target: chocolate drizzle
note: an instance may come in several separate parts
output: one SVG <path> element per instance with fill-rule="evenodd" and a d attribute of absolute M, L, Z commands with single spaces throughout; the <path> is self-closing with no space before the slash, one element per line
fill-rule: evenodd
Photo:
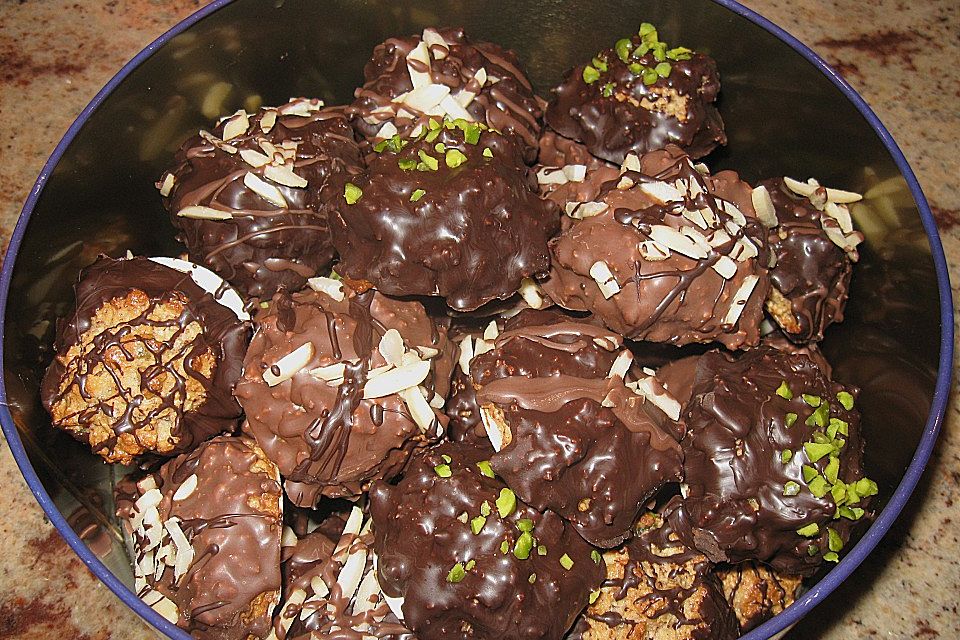
<path fill-rule="evenodd" d="M 584 65 L 577 66 L 566 74 L 562 83 L 553 90 L 554 95 L 546 111 L 546 123 L 563 136 L 582 142 L 597 157 L 619 164 L 631 153 L 643 154 L 675 144 L 694 157 L 702 157 L 726 141 L 721 118 L 713 103 L 721 89 L 715 61 L 704 54 L 693 53 L 691 59 L 671 62 L 672 69 L 668 76 L 648 85 L 619 58 L 612 47 L 598 54 L 606 60 L 607 69 L 598 80 L 589 84 L 583 80 Z M 629 63 L 652 67 L 658 64 L 651 52 Z M 632 36 L 633 48 L 642 44 L 639 36 Z"/>
<path fill-rule="evenodd" d="M 821 340 L 826 326 L 843 320 L 843 310 L 847 300 L 852 269 L 852 262 L 845 252 L 826 236 L 820 221 L 822 214 L 807 199 L 791 192 L 782 179 L 778 178 L 763 182 L 773 201 L 779 223 L 777 227 L 769 230 L 768 240 L 778 260 L 770 272 L 772 286 L 789 302 L 790 312 L 787 317 L 771 310 L 771 314 L 791 340 L 800 343 Z"/>
<path fill-rule="evenodd" d="M 233 149 L 232 153 L 198 135 L 186 141 L 177 154 L 175 168 L 164 175 L 159 184 L 171 174 L 174 186 L 164 201 L 192 259 L 211 268 L 250 297 L 270 298 L 281 286 L 294 291 L 305 286 L 306 280 L 328 267 L 334 257 L 327 217 L 330 200 L 362 166 L 361 154 L 349 124 L 341 110 L 323 109 L 303 99 L 278 108 L 266 108 L 249 117 L 248 131 L 224 143 Z M 241 155 L 250 151 L 271 160 L 289 154 L 285 166 L 307 182 L 306 187 L 293 187 L 270 179 L 267 167 L 253 167 Z M 263 198 L 243 181 L 249 172 L 259 177 L 280 192 L 287 205 L 282 207 Z M 233 215 L 228 220 L 212 220 L 183 217 L 177 214 L 187 206 L 204 206 Z M 226 121 L 213 129 L 213 136 L 223 136 Z M 264 117 L 276 118 L 266 133 Z M 303 108 L 290 112 L 290 106 L 297 104 Z"/>
<path fill-rule="evenodd" d="M 391 478 L 402 470 L 411 452 L 436 438 L 435 430 L 423 433 L 398 395 L 363 400 L 363 392 L 370 370 L 386 364 L 377 348 L 382 336 L 390 329 L 398 330 L 408 348 L 427 347 L 438 350 L 424 386 L 442 397 L 447 394 L 453 354 L 444 329 L 437 330 L 419 302 L 391 300 L 372 290 L 357 294 L 348 289 L 346 298 L 338 302 L 325 294 L 309 291 L 292 294 L 280 291 L 257 318 L 259 328 L 245 359 L 244 376 L 235 391 L 248 416 L 245 427 L 282 470 L 288 496 L 298 506 L 313 506 L 321 494 L 330 497 L 358 497 L 374 478 Z M 308 342 L 315 352 L 309 363 L 290 379 L 270 388 L 261 376 L 269 365 Z M 343 363 L 342 379 L 325 380 L 309 373 L 312 369 Z M 280 326 L 280 309 L 289 309 L 289 325 Z M 438 413 L 435 424 L 445 424 L 446 418 Z"/>
<path fill-rule="evenodd" d="M 523 311 L 506 324 L 492 351 L 473 358 L 470 369 L 480 407 L 496 406 L 511 435 L 510 442 L 490 458 L 494 469 L 520 497 L 539 510 L 551 509 L 570 521 L 588 542 L 609 548 L 625 540 L 643 503 L 664 484 L 680 478 L 681 452 L 664 415 L 626 387 L 621 376 L 606 377 L 619 353 L 620 338 L 594 325 L 575 322 L 555 311 Z"/>
<path fill-rule="evenodd" d="M 342 258 L 337 271 L 353 280 L 369 282 L 388 295 L 440 295 L 457 311 L 473 310 L 491 300 L 508 298 L 517 291 L 522 278 L 545 273 L 550 266 L 546 242 L 559 228 L 559 212 L 554 204 L 540 198 L 512 140 L 490 131 L 483 132 L 475 145 L 467 142 L 461 129 L 442 128 L 435 140 L 414 139 L 398 153 L 386 150 L 370 159 L 368 172 L 355 181 L 363 195 L 351 205 L 341 195 L 330 218 L 335 244 Z M 456 149 L 465 159 L 455 167 L 447 166 L 444 154 L 436 151 L 438 143 L 449 153 Z M 438 166 L 433 171 L 424 165 L 421 154 L 429 155 Z M 407 171 L 399 163 L 412 163 Z"/>
<path fill-rule="evenodd" d="M 499 479 L 483 475 L 476 464 L 484 459 L 483 452 L 471 446 L 445 443 L 416 457 L 397 486 L 379 482 L 369 492 L 381 588 L 390 596 L 403 598 L 404 622 L 423 640 L 458 638 L 560 638 L 586 603 L 591 590 L 600 585 L 604 569 L 591 558 L 591 548 L 561 518 L 549 511 L 542 513 L 517 500 L 515 509 L 501 517 L 495 502 L 505 486 Z M 527 554 L 513 552 L 528 522 L 535 542 Z M 472 519 L 481 515 L 484 501 L 490 509 L 482 527 L 474 534 L 469 520 L 458 518 L 462 512 Z M 449 464 L 450 477 L 441 477 L 434 467 Z M 449 573 L 459 563 L 464 572 L 462 579 Z M 536 550 L 543 546 L 543 556 Z"/>
<path fill-rule="evenodd" d="M 631 338 L 678 344 L 716 340 L 733 349 L 758 343 L 763 301 L 769 286 L 766 274 L 767 251 L 765 233 L 754 215 L 749 186 L 728 170 L 712 176 L 701 174 L 677 147 L 644 155 L 638 171 L 625 168 L 618 174 L 605 167 L 589 173 L 580 188 L 589 201 L 607 206 L 600 214 L 578 220 L 550 243 L 552 258 L 551 276 L 542 286 L 551 299 L 568 309 L 592 311 L 609 327 Z M 667 247 L 667 257 L 651 259 L 643 250 L 653 241 L 652 230 L 665 228 L 699 234 L 704 257 L 694 258 Z M 605 263 L 616 280 L 619 291 L 607 299 L 590 273 L 597 262 Z M 673 188 L 676 183 L 683 184 L 676 198 L 664 203 L 646 192 L 643 185 L 653 183 Z M 736 296 L 749 277 L 755 281 L 747 299 L 739 303 Z M 702 210 L 711 215 L 704 228 L 691 221 L 692 212 L 702 217 Z M 585 204 L 570 202 L 568 209 L 574 217 Z M 734 322 L 725 319 L 737 303 L 741 305 Z M 729 279 L 720 275 L 721 259 L 730 270 Z M 731 214 L 735 206 L 742 219 Z"/>
<path fill-rule="evenodd" d="M 59 322 L 55 348 L 57 355 L 46 372 L 40 395 L 55 424 L 88 444 L 107 460 L 128 463 L 145 450 L 171 456 L 190 449 L 211 436 L 235 428 L 241 411 L 231 392 L 240 374 L 241 357 L 249 336 L 249 325 L 200 287 L 187 274 L 144 258 L 118 260 L 102 257 L 82 271 L 75 289 L 76 305 L 73 315 Z"/>

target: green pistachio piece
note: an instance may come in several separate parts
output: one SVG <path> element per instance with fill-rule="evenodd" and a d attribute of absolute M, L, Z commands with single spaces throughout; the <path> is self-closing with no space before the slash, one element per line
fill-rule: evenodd
<path fill-rule="evenodd" d="M 671 64 L 667 62 L 660 62 L 654 68 L 657 74 L 661 77 L 665 78 L 669 76 L 672 70 Z"/>
<path fill-rule="evenodd" d="M 783 380 L 777 389 L 775 393 L 779 396 L 787 400 L 792 400 L 794 395 L 787 382 Z"/>
<path fill-rule="evenodd" d="M 611 97 L 613 94 L 616 85 L 612 82 L 604 85 L 601 90 L 601 95 L 604 97 Z"/>
<path fill-rule="evenodd" d="M 533 584 L 536 582 L 537 577 L 535 573 L 531 573 L 529 577 L 528 578 L 528 583 Z"/>
<path fill-rule="evenodd" d="M 828 528 L 828 547 L 830 551 L 838 552 L 843 549 L 844 544 L 840 534 L 832 528 Z"/>
<path fill-rule="evenodd" d="M 791 412 L 785 413 L 785 426 L 788 428 L 794 424 L 798 418 L 798 414 Z"/>
<path fill-rule="evenodd" d="M 811 462 L 815 462 L 819 460 L 833 452 L 833 445 L 829 444 L 821 444 L 814 442 L 806 442 L 803 446 L 808 458 Z"/>
<path fill-rule="evenodd" d="M 837 553 L 830 551 L 832 552 L 825 553 L 823 557 L 825 561 L 831 562 L 835 562 L 835 563 L 839 561 L 839 557 Z"/>
<path fill-rule="evenodd" d="M 666 55 L 669 59 L 677 61 L 688 60 L 692 57 L 693 51 L 685 47 L 675 47 L 675 48 L 668 50 Z"/>
<path fill-rule="evenodd" d="M 537 553 L 539 556 L 543 556 L 547 555 L 547 547 L 543 545 L 538 545 L 537 548 Z"/>
<path fill-rule="evenodd" d="M 816 523 L 811 523 L 796 530 L 798 535 L 805 537 L 816 537 L 819 533 L 819 525 Z"/>
<path fill-rule="evenodd" d="M 804 393 L 801 396 L 804 402 L 810 406 L 815 408 L 820 406 L 822 399 L 818 396 Z"/>
<path fill-rule="evenodd" d="M 624 63 L 628 62 L 632 47 L 631 39 L 624 38 L 617 41 L 614 48 L 618 56 Z"/>
<path fill-rule="evenodd" d="M 521 518 L 516 524 L 517 529 L 523 532 L 531 532 L 534 528 L 534 524 L 532 519 L 526 518 Z"/>
<path fill-rule="evenodd" d="M 832 455 L 824 471 L 824 476 L 829 483 L 834 484 L 837 482 L 840 463 L 839 458 Z"/>
<path fill-rule="evenodd" d="M 799 494 L 801 487 L 797 482 L 793 481 L 789 481 L 784 484 L 783 493 L 784 496 L 795 496 Z"/>
<path fill-rule="evenodd" d="M 838 400 L 845 410 L 849 411 L 853 409 L 854 405 L 854 399 L 853 395 L 845 391 L 841 391 L 836 394 L 837 401 Z"/>
<path fill-rule="evenodd" d="M 501 553 L 506 554 L 509 552 L 510 546 L 508 540 L 503 540 L 500 547 Z"/>
<path fill-rule="evenodd" d="M 451 583 L 457 583 L 461 582 L 464 578 L 466 574 L 465 568 L 463 564 L 458 562 L 449 572 L 447 576 L 446 580 Z"/>
<path fill-rule="evenodd" d="M 418 155 L 420 159 L 422 164 L 429 170 L 436 171 L 439 167 L 439 161 L 434 157 L 430 155 L 421 149 L 422 150 L 418 150 Z M 419 164 L 418 167 L 419 170 Z"/>
<path fill-rule="evenodd" d="M 643 73 L 644 67 L 639 63 L 634 62 L 629 65 L 628 66 L 629 71 L 635 75 L 639 75 Z"/>
<path fill-rule="evenodd" d="M 596 590 L 592 592 L 591 593 L 589 597 L 589 604 L 594 604 L 599 597 L 601 593 L 601 591 L 600 590 Z"/>
<path fill-rule="evenodd" d="M 435 465 L 434 470 L 437 475 L 442 478 L 447 478 L 451 477 L 452 473 L 450 466 L 446 464 Z"/>
<path fill-rule="evenodd" d="M 533 538 L 530 533 L 525 531 L 518 538 L 513 549 L 513 554 L 517 559 L 524 560 L 528 558 L 533 547 Z"/>
<path fill-rule="evenodd" d="M 655 70 L 651 68 L 645 68 L 642 74 L 642 81 L 644 85 L 652 85 L 656 83 L 659 77 Z"/>
<path fill-rule="evenodd" d="M 570 558 L 568 554 L 564 553 L 559 560 L 560 565 L 566 570 L 570 570 L 574 565 L 574 561 Z"/>
<path fill-rule="evenodd" d="M 808 465 L 803 465 L 801 469 L 804 482 L 808 483 L 812 481 L 813 479 L 819 475 L 819 473 L 816 468 Z"/>
<path fill-rule="evenodd" d="M 490 462 L 486 460 L 475 463 L 483 476 L 490 478 L 494 478 L 495 476 Z"/>
<path fill-rule="evenodd" d="M 493 151 L 489 148 L 485 148 L 482 153 L 483 157 L 490 158 L 494 157 L 493 156 Z"/>
<path fill-rule="evenodd" d="M 361 199 L 363 193 L 360 188 L 352 183 L 346 183 L 344 191 L 344 197 L 348 205 L 352 205 Z"/>
<path fill-rule="evenodd" d="M 481 505 L 480 510 L 481 515 L 485 517 L 491 515 L 491 508 L 489 502 L 485 500 Z"/>
<path fill-rule="evenodd" d="M 648 39 L 655 41 L 658 39 L 656 27 L 650 23 L 645 22 L 640 25 L 638 34 L 643 38 Z"/>
<path fill-rule="evenodd" d="M 472 570 L 476 565 L 476 560 L 472 559 L 467 562 L 465 566 L 465 570 L 468 571 Z"/>
<path fill-rule="evenodd" d="M 830 488 L 824 477 L 818 475 L 818 476 L 812 479 L 808 484 L 808 488 L 815 497 L 822 498 L 829 492 Z"/>
<path fill-rule="evenodd" d="M 594 83 L 598 80 L 600 76 L 600 72 L 592 66 L 588 65 L 584 67 L 582 76 L 585 83 L 590 84 Z"/>
<path fill-rule="evenodd" d="M 482 530 L 486 522 L 486 517 L 482 516 L 477 516 L 470 521 L 471 530 L 474 535 L 478 535 Z"/>
<path fill-rule="evenodd" d="M 428 122 L 428 129 L 432 131 L 440 130 L 443 126 L 441 122 L 431 117 Z"/>
<path fill-rule="evenodd" d="M 414 202 L 418 202 L 425 194 L 425 190 L 421 189 L 417 189 L 413 191 L 410 197 L 410 201 Z"/>
<path fill-rule="evenodd" d="M 793 450 L 786 449 L 780 452 L 780 459 L 783 464 L 789 463 L 793 456 Z"/>
<path fill-rule="evenodd" d="M 427 143 L 431 143 L 435 141 L 439 136 L 441 134 L 441 130 L 433 130 L 426 133 L 425 140 Z"/>
<path fill-rule="evenodd" d="M 446 151 L 445 160 L 446 165 L 450 168 L 456 168 L 468 161 L 467 158 L 462 152 L 457 149 L 451 149 Z"/>
<path fill-rule="evenodd" d="M 399 159 L 398 164 L 399 168 L 404 171 L 410 171 L 415 169 L 417 165 L 417 161 L 410 159 Z"/>
<path fill-rule="evenodd" d="M 812 544 L 807 547 L 807 552 L 810 557 L 814 556 L 818 554 L 820 550 L 818 545 Z"/>
<path fill-rule="evenodd" d="M 856 486 L 857 493 L 862 497 L 868 497 L 877 495 L 878 491 L 878 486 L 874 481 L 867 478 L 863 478 L 857 481 Z"/>
<path fill-rule="evenodd" d="M 595 549 L 591 551 L 591 558 L 596 564 L 600 564 L 602 557 L 600 553 Z"/>
<path fill-rule="evenodd" d="M 506 518 L 515 510 L 517 502 L 516 496 L 513 491 L 508 488 L 501 489 L 498 497 L 496 500 L 496 507 L 501 518 Z"/>
<path fill-rule="evenodd" d="M 608 71 L 607 63 L 605 59 L 601 57 L 594 57 L 591 62 L 593 67 L 595 67 L 598 71 L 602 73 Z"/>
<path fill-rule="evenodd" d="M 481 127 L 477 124 L 469 124 L 464 131 L 464 138 L 466 143 L 473 145 L 478 143 L 481 133 Z"/>

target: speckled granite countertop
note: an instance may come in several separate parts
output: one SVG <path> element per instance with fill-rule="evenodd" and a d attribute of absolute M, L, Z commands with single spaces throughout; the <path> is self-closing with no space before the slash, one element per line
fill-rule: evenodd
<path fill-rule="evenodd" d="M 960 164 L 955 149 L 960 132 L 960 6 L 955 0 L 912 2 L 869 0 L 812 0 L 801 3 L 778 0 L 750 0 L 745 2 L 816 49 L 858 89 L 893 133 L 917 173 L 939 224 L 951 270 L 955 298 L 960 299 Z M 195 0 L 6 0 L 0 4 L 0 124 L 4 162 L 0 164 L 0 243 L 4 248 L 32 183 L 58 140 L 96 91 L 135 53 L 202 3 Z M 909 507 L 872 556 L 839 591 L 790 634 L 790 638 L 850 639 L 873 638 L 960 638 L 957 594 L 960 590 L 960 562 L 956 554 L 960 532 L 960 397 L 954 397 L 937 451 Z M 89 573 L 49 524 L 27 488 L 4 442 L 0 439 L 0 531 L 5 552 L 0 557 L 0 638 L 102 640 L 152 637 L 145 625 Z"/>

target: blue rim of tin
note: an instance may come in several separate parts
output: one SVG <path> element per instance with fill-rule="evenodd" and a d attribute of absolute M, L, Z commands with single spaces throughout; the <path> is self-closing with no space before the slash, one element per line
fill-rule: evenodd
<path fill-rule="evenodd" d="M 930 413 L 916 451 L 900 483 L 886 506 L 859 542 L 828 574 L 782 613 L 743 636 L 741 640 L 759 640 L 768 638 L 794 624 L 807 614 L 853 572 L 877 545 L 899 515 L 916 486 L 930 457 L 944 418 L 950 389 L 953 355 L 953 303 L 946 260 L 931 210 L 914 173 L 890 133 L 860 95 L 817 54 L 789 33 L 754 11 L 733 0 L 712 0 L 718 4 L 764 29 L 781 40 L 818 69 L 850 100 L 880 138 L 906 181 L 919 210 L 922 223 L 928 239 L 937 276 L 940 305 L 941 342 L 937 381 Z M 67 543 L 96 577 L 130 608 L 159 631 L 176 640 L 190 640 L 190 636 L 155 612 L 105 566 L 71 528 L 50 497 L 29 460 L 7 405 L 7 395 L 4 380 L 0 377 L 0 423 L 11 451 L 30 489 L 47 516 Z M 171 39 L 234 0 L 215 0 L 161 35 L 126 64 L 96 95 L 74 121 L 45 164 L 26 201 L 10 240 L 0 275 L 0 337 L 4 330 L 7 300 L 16 258 L 34 208 L 47 181 L 68 147 L 90 116 L 127 76 Z M 3 343 L 0 339 L 0 362 L 3 362 Z"/>

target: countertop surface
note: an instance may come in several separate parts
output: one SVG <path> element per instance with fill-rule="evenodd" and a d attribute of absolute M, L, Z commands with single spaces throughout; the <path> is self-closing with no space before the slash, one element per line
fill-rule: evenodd
<path fill-rule="evenodd" d="M 891 131 L 916 172 L 937 219 L 950 267 L 955 299 L 960 297 L 960 159 L 955 148 L 960 137 L 960 4 L 955 0 L 896 1 L 866 0 L 750 0 L 745 3 L 813 47 L 861 93 Z M 0 245 L 5 248 L 25 198 L 49 153 L 83 107 L 122 65 L 157 36 L 203 4 L 192 0 L 6 0 L 0 3 L 0 134 L 4 161 L 0 163 Z M 850 639 L 873 638 L 960 638 L 960 615 L 957 610 L 960 576 L 960 397 L 954 394 L 934 457 L 906 511 L 878 548 L 849 581 L 790 634 L 789 638 Z M 0 589 L 0 638 L 95 640 L 145 638 L 153 636 L 143 623 L 87 571 L 44 516 L 24 482 L 5 442 L 0 438 Z"/>

